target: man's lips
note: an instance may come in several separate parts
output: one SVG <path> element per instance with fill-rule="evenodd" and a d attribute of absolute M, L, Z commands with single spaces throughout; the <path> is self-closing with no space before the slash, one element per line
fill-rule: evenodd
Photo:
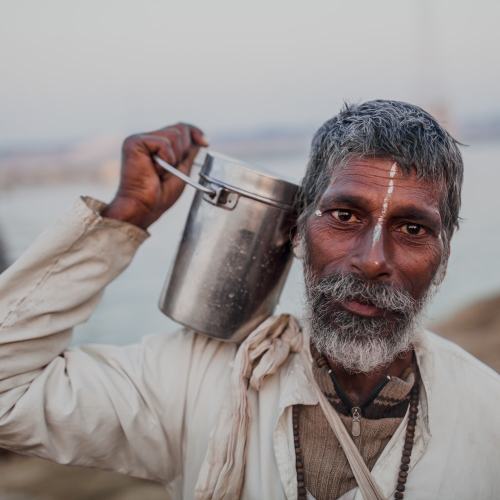
<path fill-rule="evenodd" d="M 366 317 L 378 317 L 384 315 L 384 310 L 370 304 L 362 303 L 356 300 L 347 300 L 339 304 L 348 311 L 355 314 Z"/>

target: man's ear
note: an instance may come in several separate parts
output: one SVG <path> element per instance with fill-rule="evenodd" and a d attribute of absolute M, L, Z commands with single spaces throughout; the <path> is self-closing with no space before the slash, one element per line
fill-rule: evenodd
<path fill-rule="evenodd" d="M 436 286 L 440 286 L 442 282 L 443 282 L 447 272 L 448 262 L 451 251 L 451 248 L 449 244 L 447 244 L 444 255 L 441 262 L 437 272 L 433 280 L 433 284 Z"/>
<path fill-rule="evenodd" d="M 303 238 L 296 234 L 293 239 L 292 246 L 293 244 L 293 250 L 294 256 L 298 259 L 302 260 L 304 258 L 305 254 L 305 246 Z"/>

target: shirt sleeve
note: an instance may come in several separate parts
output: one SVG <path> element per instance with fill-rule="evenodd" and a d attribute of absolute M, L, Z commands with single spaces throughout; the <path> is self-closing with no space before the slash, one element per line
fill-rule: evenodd
<path fill-rule="evenodd" d="M 168 481 L 178 449 L 157 446 L 156 441 L 164 432 L 150 401 L 143 396 L 144 344 L 121 347 L 107 346 L 90 346 L 68 350 L 73 328 L 88 319 L 96 306 L 106 285 L 125 269 L 148 233 L 130 224 L 101 217 L 99 213 L 104 204 L 89 198 L 81 198 L 71 212 L 39 237 L 31 247 L 9 268 L 0 275 L 0 446 L 22 453 L 34 455 L 64 463 L 101 467 L 145 478 Z"/>

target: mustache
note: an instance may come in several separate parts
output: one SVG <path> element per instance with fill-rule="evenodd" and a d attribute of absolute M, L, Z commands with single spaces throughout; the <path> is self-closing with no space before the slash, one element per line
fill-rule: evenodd
<path fill-rule="evenodd" d="M 342 302 L 352 300 L 367 304 L 371 304 L 380 309 L 393 313 L 404 315 L 411 315 L 418 311 L 422 306 L 422 301 L 415 299 L 408 291 L 390 284 L 384 283 L 379 283 L 364 279 L 358 275 L 351 273 L 335 273 L 315 281 L 311 275 L 306 273 L 306 289 L 309 296 L 315 303 L 328 301 Z"/>

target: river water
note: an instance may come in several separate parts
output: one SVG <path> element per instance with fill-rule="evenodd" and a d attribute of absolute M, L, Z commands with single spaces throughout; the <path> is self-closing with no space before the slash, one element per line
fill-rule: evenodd
<path fill-rule="evenodd" d="M 435 321 L 449 315 L 466 303 L 500 290 L 500 198 L 499 194 L 500 174 L 500 143 L 494 143 L 465 148 L 464 153 L 466 171 L 463 195 L 462 224 L 452 243 L 452 250 L 446 279 L 428 310 L 428 321 Z M 176 250 L 177 243 L 180 238 L 192 195 L 192 189 L 186 189 L 180 200 L 150 231 L 152 235 L 140 249 L 129 268 L 110 285 L 92 318 L 76 330 L 75 343 L 91 342 L 124 344 L 137 341 L 145 334 L 174 331 L 177 325 L 159 312 L 157 305 L 159 295 Z M 86 194 L 109 202 L 115 186 L 81 184 L 67 184 L 55 186 L 26 187 L 0 192 L 0 232 L 10 261 L 15 260 L 43 228 L 55 222 L 58 216 L 68 209 L 79 195 Z M 303 294 L 300 263 L 295 261 L 281 299 L 279 310 L 300 314 L 303 308 Z M 275 171 L 297 181 L 302 175 L 304 159 L 296 157 L 254 158 L 262 165 L 271 164 Z"/>

